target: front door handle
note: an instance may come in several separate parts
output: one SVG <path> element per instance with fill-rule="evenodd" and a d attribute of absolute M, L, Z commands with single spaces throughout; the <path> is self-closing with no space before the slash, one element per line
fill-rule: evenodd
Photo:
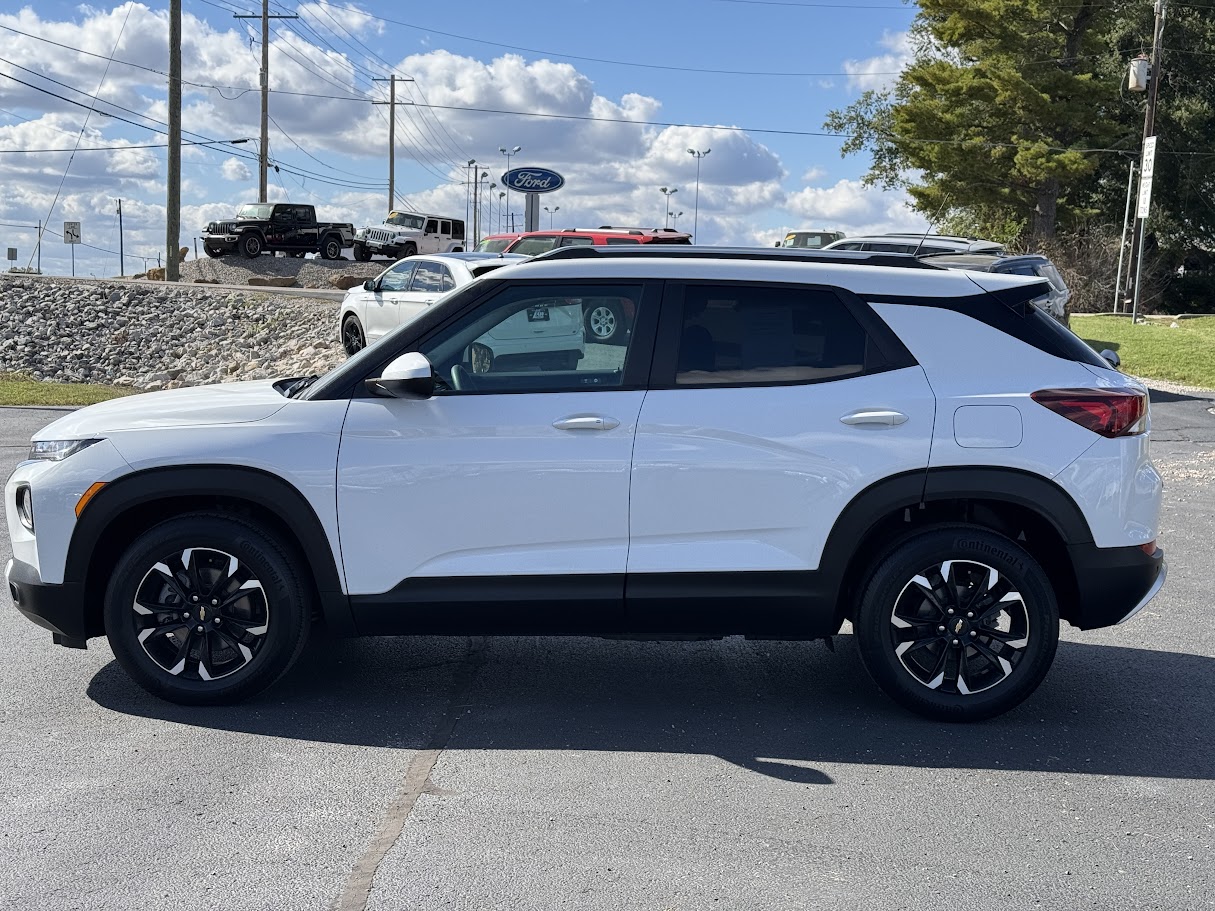
<path fill-rule="evenodd" d="M 908 416 L 900 412 L 891 410 L 861 410 L 850 413 L 840 418 L 841 422 L 848 425 L 880 425 L 891 426 L 900 425 L 908 421 Z"/>
<path fill-rule="evenodd" d="M 587 430 L 604 431 L 613 429 L 619 426 L 620 422 L 613 418 L 600 415 L 574 415 L 553 422 L 553 427 L 560 430 Z"/>

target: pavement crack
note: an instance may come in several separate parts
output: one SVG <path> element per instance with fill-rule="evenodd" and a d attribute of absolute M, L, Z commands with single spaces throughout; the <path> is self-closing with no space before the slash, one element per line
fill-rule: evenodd
<path fill-rule="evenodd" d="M 444 795 L 451 793 L 435 787 L 430 783 L 430 775 L 448 743 L 458 723 L 470 706 L 467 697 L 474 679 L 484 660 L 484 637 L 470 637 L 466 653 L 453 674 L 451 688 L 446 708 L 431 736 L 429 746 L 415 753 L 408 766 L 401 789 L 390 804 L 377 832 L 353 868 L 338 899 L 332 907 L 334 911 L 365 911 L 378 867 L 399 838 L 421 794 Z"/>

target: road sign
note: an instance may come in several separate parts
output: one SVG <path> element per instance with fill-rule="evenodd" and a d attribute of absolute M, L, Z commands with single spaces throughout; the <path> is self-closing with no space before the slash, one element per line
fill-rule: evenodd
<path fill-rule="evenodd" d="M 1144 140 L 1143 148 L 1137 217 L 1141 219 L 1149 216 L 1157 136 L 1151 136 Z"/>
<path fill-rule="evenodd" d="M 64 242 L 67 244 L 77 244 L 81 243 L 81 222 L 64 222 Z"/>
<path fill-rule="evenodd" d="M 10 261 L 17 261 L 17 248 L 7 248 L 7 259 Z"/>

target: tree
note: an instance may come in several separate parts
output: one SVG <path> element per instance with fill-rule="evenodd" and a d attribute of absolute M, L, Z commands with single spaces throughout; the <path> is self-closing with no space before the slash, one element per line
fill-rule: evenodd
<path fill-rule="evenodd" d="M 1058 228 L 1077 229 L 1093 221 L 1120 222 L 1125 198 L 1127 157 L 1138 154 L 1143 124 L 1143 99 L 1125 91 L 1126 63 L 1152 38 L 1151 2 L 1115 5 L 1101 0 L 922 0 L 912 30 L 914 57 L 890 92 L 865 92 L 853 106 L 828 114 L 826 128 L 845 135 L 844 155 L 867 150 L 874 160 L 865 181 L 888 187 L 906 187 L 918 210 L 936 220 L 975 224 L 979 229 L 1024 225 L 1031 244 L 1052 238 Z M 1212 150 L 1215 77 L 1203 52 L 1215 58 L 1215 29 L 1209 12 L 1189 7 L 1169 11 L 1161 99 L 1157 121 L 1162 150 Z M 1210 238 L 1215 219 L 1210 158 L 1165 153 L 1157 158 L 1156 201 L 1171 232 Z M 1177 210 L 1177 195 L 1189 192 L 1195 200 Z M 1172 61 L 1191 53 L 1193 67 Z"/>

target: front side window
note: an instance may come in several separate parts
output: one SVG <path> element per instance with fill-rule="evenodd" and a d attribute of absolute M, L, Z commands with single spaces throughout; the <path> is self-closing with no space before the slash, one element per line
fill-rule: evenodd
<path fill-rule="evenodd" d="M 831 292 L 819 289 L 754 286 L 692 286 L 685 289 L 675 384 L 693 386 L 809 382 L 860 374 L 866 367 L 867 335 L 840 299 Z"/>
<path fill-rule="evenodd" d="M 409 291 L 416 292 L 438 294 L 444 290 L 444 281 L 450 282 L 449 287 L 455 286 L 449 273 L 445 266 L 436 263 L 420 262 L 418 263 L 409 287 Z"/>
<path fill-rule="evenodd" d="M 619 298 L 635 310 L 641 303 L 641 287 L 614 284 L 589 286 L 509 286 L 418 348 L 430 360 L 443 384 L 439 394 L 449 395 L 518 392 L 578 391 L 621 387 L 633 340 L 623 345 L 587 344 L 584 334 L 583 302 L 606 297 Z"/>
<path fill-rule="evenodd" d="M 427 219 L 425 226 L 425 233 L 430 234 L 437 234 L 439 230 L 439 223 L 438 219 Z"/>
<path fill-rule="evenodd" d="M 402 261 L 393 266 L 383 274 L 380 280 L 379 291 L 403 291 L 407 289 L 416 264 L 409 261 Z"/>

